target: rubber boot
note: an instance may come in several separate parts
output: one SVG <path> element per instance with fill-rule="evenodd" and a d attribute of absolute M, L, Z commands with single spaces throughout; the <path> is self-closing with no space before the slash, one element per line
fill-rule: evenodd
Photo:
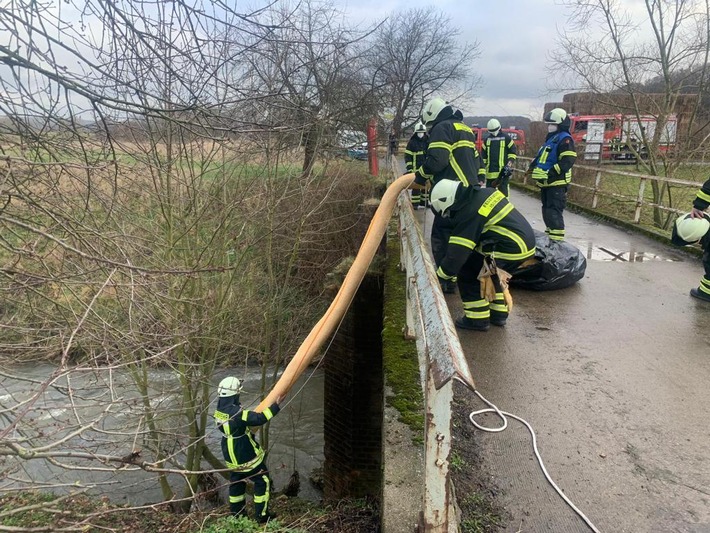
<path fill-rule="evenodd" d="M 487 319 L 475 319 L 469 318 L 464 316 L 456 319 L 455 324 L 456 327 L 463 329 L 478 331 L 487 331 L 490 327 L 490 321 Z"/>

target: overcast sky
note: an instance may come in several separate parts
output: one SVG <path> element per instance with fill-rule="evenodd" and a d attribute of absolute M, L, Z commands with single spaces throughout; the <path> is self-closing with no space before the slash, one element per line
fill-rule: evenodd
<path fill-rule="evenodd" d="M 558 27 L 564 26 L 567 12 L 556 0 L 494 0 L 484 1 L 462 0 L 364 0 L 334 0 L 344 11 L 351 22 L 368 22 L 384 18 L 392 12 L 433 6 L 447 14 L 463 36 L 480 42 L 481 55 L 475 65 L 485 84 L 479 90 L 472 109 L 463 108 L 465 115 L 523 115 L 537 120 L 541 117 L 544 102 L 561 100 L 561 94 L 550 94 L 545 82 L 546 74 L 544 67 L 548 52 L 553 50 Z"/>

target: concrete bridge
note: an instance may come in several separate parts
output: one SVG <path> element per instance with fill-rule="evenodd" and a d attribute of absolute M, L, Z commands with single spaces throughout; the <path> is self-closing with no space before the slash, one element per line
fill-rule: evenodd
<path fill-rule="evenodd" d="M 505 328 L 492 328 L 487 332 L 458 331 L 458 337 L 478 391 L 503 410 L 526 419 L 534 427 L 546 469 L 565 494 L 584 512 L 600 532 L 710 532 L 710 306 L 687 295 L 690 288 L 697 286 L 703 270 L 698 258 L 640 234 L 569 212 L 565 213 L 568 241 L 583 250 L 588 260 L 585 278 L 569 289 L 549 292 L 513 291 L 516 306 Z M 454 441 L 452 452 L 474 445 L 481 463 L 467 466 L 486 479 L 498 505 L 507 512 L 507 525 L 500 531 L 523 532 L 583 532 L 591 530 L 549 486 L 533 455 L 530 435 L 521 423 L 509 419 L 509 428 L 501 433 L 475 432 L 473 441 Z M 543 229 L 539 199 L 514 188 L 510 199 L 538 231 Z M 486 407 L 470 390 L 456 386 L 456 403 L 470 411 Z M 385 532 L 412 530 L 410 520 L 388 520 L 385 514 Z M 446 302 L 454 319 L 462 313 L 458 295 L 447 295 Z M 431 212 L 414 212 L 428 241 Z M 479 421 L 492 426 L 500 426 L 500 420 L 486 414 Z M 454 414 L 452 428 L 471 423 Z M 406 501 L 402 483 L 396 491 L 398 502 Z"/>

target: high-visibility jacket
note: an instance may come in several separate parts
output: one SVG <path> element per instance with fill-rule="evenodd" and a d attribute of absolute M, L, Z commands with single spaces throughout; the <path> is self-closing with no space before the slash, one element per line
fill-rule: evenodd
<path fill-rule="evenodd" d="M 499 176 L 500 172 L 509 162 L 514 162 L 517 158 L 517 148 L 513 140 L 510 135 L 501 131 L 496 136 L 490 135 L 483 142 L 481 154 L 486 179 L 490 180 L 495 179 Z"/>
<path fill-rule="evenodd" d="M 567 131 L 549 133 L 544 143 L 539 150 L 537 155 L 528 168 L 532 171 L 532 178 L 536 180 L 538 187 L 566 186 L 571 182 L 572 174 L 571 170 L 577 156 L 574 146 L 574 140 Z"/>
<path fill-rule="evenodd" d="M 237 396 L 220 397 L 215 411 L 213 415 L 218 428 L 223 434 L 221 445 L 224 458 L 228 468 L 238 471 L 246 472 L 256 467 L 264 458 L 264 451 L 255 439 L 249 427 L 262 426 L 281 410 L 276 402 L 260 413 L 242 409 Z"/>
<path fill-rule="evenodd" d="M 532 227 L 519 211 L 514 207 L 500 191 L 490 188 L 482 188 L 476 185 L 468 188 L 460 188 L 455 201 L 450 210 L 450 217 L 454 227 L 449 239 L 445 257 L 440 264 L 436 275 L 443 279 L 452 279 L 460 270 L 474 251 L 506 261 L 522 261 L 535 255 L 535 237 Z"/>
<path fill-rule="evenodd" d="M 475 144 L 475 137 L 471 128 L 462 122 L 463 116 L 459 110 L 446 117 L 440 117 L 434 123 L 429 133 L 429 142 L 423 162 L 416 171 L 415 183 L 425 185 L 428 179 L 432 181 L 432 186 L 442 179 L 448 179 L 460 181 L 466 186 L 477 183 L 479 170 L 481 166 L 480 156 Z"/>
<path fill-rule="evenodd" d="M 410 139 L 405 149 L 404 159 L 407 172 L 414 172 L 419 167 L 427 149 L 428 141 L 428 137 L 426 133 L 421 139 L 415 133 Z"/>
<path fill-rule="evenodd" d="M 702 186 L 700 190 L 698 191 L 693 203 L 693 207 L 703 211 L 710 206 L 710 179 L 708 179 Z"/>

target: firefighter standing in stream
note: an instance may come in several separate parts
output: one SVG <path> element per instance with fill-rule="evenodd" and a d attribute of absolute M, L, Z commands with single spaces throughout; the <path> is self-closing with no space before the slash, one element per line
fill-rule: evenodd
<path fill-rule="evenodd" d="M 425 106 L 422 115 L 422 123 L 429 129 L 429 142 L 425 156 L 421 164 L 415 171 L 414 187 L 425 188 L 428 181 L 433 186 L 443 179 L 455 180 L 461 183 L 463 188 L 477 184 L 479 171 L 481 167 L 480 157 L 475 145 L 475 137 L 473 131 L 462 122 L 463 116 L 460 110 L 455 110 L 447 101 L 437 97 L 428 102 Z M 432 254 L 436 267 L 440 265 L 445 256 L 453 226 L 449 220 L 435 212 L 431 233 Z M 442 292 L 454 294 L 456 285 L 452 279 L 441 279 Z"/>
<path fill-rule="evenodd" d="M 437 269 L 437 276 L 443 280 L 450 280 L 456 276 L 465 314 L 454 322 L 457 327 L 470 330 L 487 331 L 490 325 L 505 326 L 512 303 L 507 290 L 507 274 L 511 274 L 526 260 L 535 255 L 535 238 L 532 227 L 520 212 L 516 210 L 500 191 L 475 185 L 467 187 L 459 181 L 443 179 L 439 181 L 431 191 L 431 204 L 434 211 L 453 224 L 445 255 Z"/>
<path fill-rule="evenodd" d="M 280 396 L 275 403 L 261 413 L 243 409 L 238 398 L 243 386 L 237 377 L 226 377 L 218 385 L 218 404 L 213 416 L 222 436 L 221 447 L 227 467 L 231 469 L 229 493 L 230 511 L 233 516 L 245 515 L 245 499 L 246 481 L 254 482 L 254 503 L 256 520 L 263 524 L 275 516 L 269 512 L 269 503 L 271 488 L 271 482 L 265 460 L 265 453 L 254 437 L 250 428 L 263 425 L 279 412 L 279 404 L 284 399 Z"/>
<path fill-rule="evenodd" d="M 414 132 L 405 149 L 405 166 L 407 172 L 415 172 L 419 166 L 418 162 L 423 159 L 427 149 L 428 139 L 426 128 L 419 120 L 415 125 Z M 417 209 L 420 207 L 425 208 L 427 195 L 426 189 L 412 189 L 412 194 L 411 198 L 413 206 Z"/>
<path fill-rule="evenodd" d="M 530 165 L 528 171 L 541 189 L 542 211 L 543 220 L 546 226 L 546 232 L 551 240 L 563 241 L 565 237 L 565 230 L 563 212 L 566 206 L 566 198 L 572 174 L 571 170 L 576 160 L 577 155 L 575 151 L 574 141 L 569 132 L 570 120 L 566 112 L 560 108 L 556 108 L 546 113 L 543 120 L 548 124 L 548 132 L 544 143 L 539 150 L 537 155 Z"/>
<path fill-rule="evenodd" d="M 483 163 L 483 172 L 485 176 L 486 186 L 496 188 L 502 192 L 506 198 L 509 196 L 509 188 L 508 184 L 512 170 L 513 164 L 517 157 L 517 148 L 513 139 L 508 134 L 501 131 L 501 124 L 497 119 L 493 118 L 487 122 L 488 135 L 483 141 L 481 154 Z"/>

